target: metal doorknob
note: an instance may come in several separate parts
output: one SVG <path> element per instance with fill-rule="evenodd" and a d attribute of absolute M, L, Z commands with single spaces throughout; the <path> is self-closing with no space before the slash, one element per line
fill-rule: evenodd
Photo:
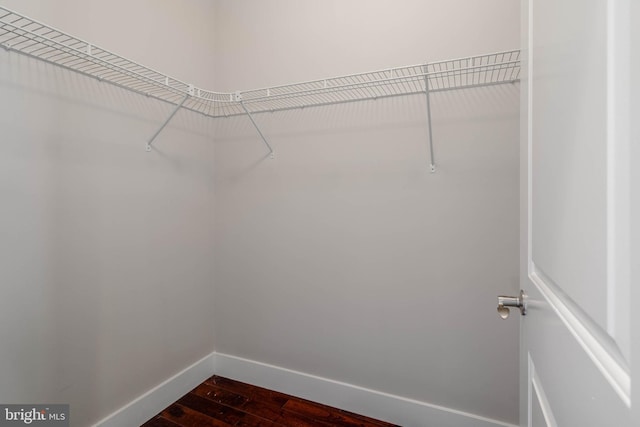
<path fill-rule="evenodd" d="M 520 309 L 521 315 L 526 315 L 526 295 L 523 290 L 521 290 L 519 296 L 515 297 L 509 296 L 498 296 L 498 305 L 497 310 L 499 314 L 502 319 L 506 319 L 510 314 L 509 307 L 516 307 Z"/>

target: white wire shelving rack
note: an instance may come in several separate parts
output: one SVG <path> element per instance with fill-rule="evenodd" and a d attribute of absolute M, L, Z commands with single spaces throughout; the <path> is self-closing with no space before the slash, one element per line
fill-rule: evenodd
<path fill-rule="evenodd" d="M 151 150 L 151 144 L 181 108 L 215 118 L 247 115 L 273 158 L 273 150 L 254 118 L 253 114 L 409 95 L 424 94 L 426 101 L 431 171 L 435 171 L 431 117 L 430 94 L 443 91 L 518 82 L 520 71 L 520 50 L 514 50 L 388 69 L 232 93 L 217 92 L 200 88 L 152 69 L 40 22 L 0 6 L 0 44 L 5 50 L 22 54 L 173 105 L 172 112 L 147 142 L 147 150 Z"/>

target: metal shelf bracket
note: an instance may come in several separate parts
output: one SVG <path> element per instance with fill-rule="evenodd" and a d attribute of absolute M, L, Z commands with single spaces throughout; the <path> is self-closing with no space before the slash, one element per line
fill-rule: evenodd
<path fill-rule="evenodd" d="M 236 92 L 234 95 L 234 100 L 239 103 L 251 122 L 269 151 L 269 157 L 274 160 L 275 154 L 272 148 L 255 121 L 252 115 L 245 105 L 243 101 L 241 92 Z"/>
<path fill-rule="evenodd" d="M 194 86 L 190 84 L 187 93 L 183 98 L 179 104 L 178 103 L 167 118 L 159 128 L 149 140 L 146 146 L 146 150 L 147 152 L 151 151 L 152 145 L 153 142 L 156 138 L 168 124 L 179 110 L 180 110 L 189 97 L 194 95 Z"/>
<path fill-rule="evenodd" d="M 428 136 L 429 142 L 430 164 L 430 169 L 431 173 L 434 173 L 436 169 L 434 154 L 433 144 L 432 127 L 432 123 L 430 103 L 429 76 L 428 71 L 428 65 L 424 65 L 424 82 L 425 86 L 426 108 L 427 114 Z"/>

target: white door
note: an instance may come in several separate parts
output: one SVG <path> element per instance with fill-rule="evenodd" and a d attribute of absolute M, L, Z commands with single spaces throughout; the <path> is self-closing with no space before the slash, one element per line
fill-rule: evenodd
<path fill-rule="evenodd" d="M 638 413 L 637 366 L 640 332 L 638 318 L 632 311 L 632 296 L 638 296 L 636 239 L 640 222 L 636 194 L 640 190 L 637 171 L 640 167 L 635 130 L 640 116 L 631 117 L 638 110 L 630 91 L 637 93 L 639 75 L 631 73 L 631 56 L 637 54 L 638 0 L 523 0 L 522 157 L 521 286 L 528 296 L 526 315 L 521 317 L 521 426 L 597 427 L 640 426 Z"/>

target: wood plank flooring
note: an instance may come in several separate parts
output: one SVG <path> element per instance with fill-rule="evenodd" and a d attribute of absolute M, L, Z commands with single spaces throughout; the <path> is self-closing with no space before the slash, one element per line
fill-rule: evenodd
<path fill-rule="evenodd" d="M 211 426 L 227 427 L 231 426 L 244 427 L 325 427 L 329 426 L 352 427 L 390 427 L 394 425 L 388 423 L 281 393 L 214 375 L 143 425 L 143 427 L 188 427 Z"/>

